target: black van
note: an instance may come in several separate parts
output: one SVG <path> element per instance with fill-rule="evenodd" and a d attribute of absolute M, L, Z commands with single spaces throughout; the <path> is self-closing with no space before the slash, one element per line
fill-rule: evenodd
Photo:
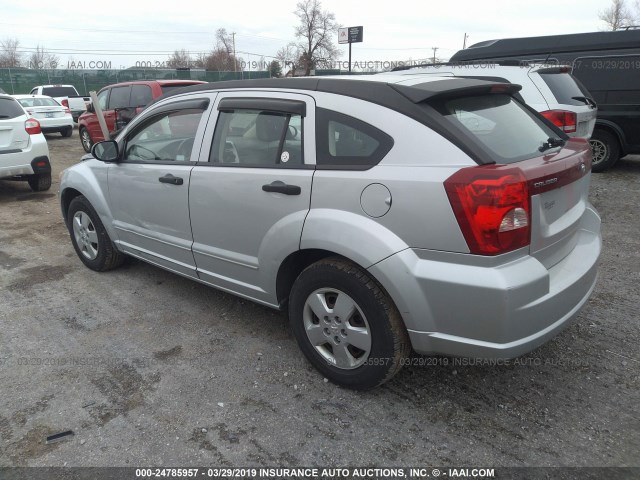
<path fill-rule="evenodd" d="M 640 28 L 616 31 L 493 40 L 477 43 L 466 49 L 458 51 L 449 62 L 490 61 L 501 62 L 512 60 L 529 62 L 552 63 L 571 66 L 573 75 L 581 81 L 598 105 L 598 116 L 591 141 L 594 161 L 594 171 L 601 171 L 612 166 L 620 157 L 629 154 L 640 154 Z M 584 98 L 585 103 L 591 99 Z"/>

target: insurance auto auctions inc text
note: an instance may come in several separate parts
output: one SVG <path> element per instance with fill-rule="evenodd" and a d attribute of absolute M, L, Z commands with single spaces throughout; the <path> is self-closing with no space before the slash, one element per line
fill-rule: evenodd
<path fill-rule="evenodd" d="M 441 469 L 435 468 L 256 468 L 244 473 L 254 478 L 269 479 L 298 479 L 302 478 L 309 479 L 313 478 L 324 479 L 343 479 L 360 478 L 373 480 L 378 479 L 401 478 L 491 478 L 495 477 L 495 469 L 489 468 L 445 468 Z M 220 468 L 221 478 L 233 478 L 232 472 L 223 472 Z"/>

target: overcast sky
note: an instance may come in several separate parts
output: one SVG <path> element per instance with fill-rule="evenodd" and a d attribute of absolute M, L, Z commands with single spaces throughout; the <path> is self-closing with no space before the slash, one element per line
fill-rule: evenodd
<path fill-rule="evenodd" d="M 211 50 L 214 43 L 215 31 L 220 27 L 236 33 L 236 50 L 242 59 L 258 61 L 261 55 L 267 60 L 281 47 L 295 39 L 294 34 L 296 0 L 248 0 L 238 1 L 186 0 L 170 2 L 142 0 L 110 0 L 106 2 L 11 0 L 0 0 L 0 39 L 17 38 L 24 53 L 40 44 L 56 53 L 65 67 L 70 60 L 88 62 L 110 62 L 112 68 L 124 68 L 145 62 L 163 62 L 173 50 L 183 48 L 193 53 Z M 464 34 L 469 34 L 467 45 L 490 39 L 596 31 L 605 28 L 597 14 L 610 4 L 612 0 L 536 0 L 524 2 L 516 0 L 445 0 L 441 1 L 387 0 L 352 1 L 348 0 L 322 0 L 323 8 L 335 13 L 337 21 L 344 26 L 363 25 L 365 42 L 353 45 L 353 60 L 390 61 L 432 58 L 434 46 L 438 57 L 447 59 L 462 47 Z M 344 44 L 342 59 L 346 61 L 348 49 Z"/>

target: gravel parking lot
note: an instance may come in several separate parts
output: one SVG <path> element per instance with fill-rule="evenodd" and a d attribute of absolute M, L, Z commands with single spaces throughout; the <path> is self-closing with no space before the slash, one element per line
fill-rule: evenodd
<path fill-rule="evenodd" d="M 640 466 L 640 320 L 640 157 L 621 160 L 614 170 L 593 176 L 591 199 L 603 218 L 604 249 L 597 288 L 576 322 L 547 345 L 505 366 L 453 364 L 453 360 L 417 357 L 393 381 L 376 390 L 360 394 L 328 384 L 303 358 L 288 328 L 286 315 L 217 291 L 135 260 L 112 272 L 98 274 L 84 267 L 76 256 L 62 221 L 56 195 L 59 171 L 79 161 L 82 151 L 76 130 L 71 138 L 49 135 L 54 181 L 51 191 L 33 194 L 25 183 L 0 180 L 0 466 L 353 466 L 479 465 L 486 466 Z M 69 430 L 75 433 L 66 440 L 46 445 L 46 436 Z"/>

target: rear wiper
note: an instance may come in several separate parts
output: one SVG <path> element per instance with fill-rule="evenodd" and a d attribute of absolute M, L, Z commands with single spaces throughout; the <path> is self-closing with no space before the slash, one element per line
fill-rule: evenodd
<path fill-rule="evenodd" d="M 545 152 L 547 150 L 558 147 L 562 147 L 565 145 L 566 141 L 562 139 L 558 138 L 549 137 L 546 142 L 545 142 L 537 149 L 541 152 Z"/>
<path fill-rule="evenodd" d="M 5 119 L 10 118 L 9 115 L 0 115 L 0 119 Z"/>
<path fill-rule="evenodd" d="M 584 96 L 573 96 L 575 97 L 570 97 L 575 100 L 581 101 L 590 106 L 593 108 L 597 108 L 597 105 L 595 101 L 591 98 Z"/>

